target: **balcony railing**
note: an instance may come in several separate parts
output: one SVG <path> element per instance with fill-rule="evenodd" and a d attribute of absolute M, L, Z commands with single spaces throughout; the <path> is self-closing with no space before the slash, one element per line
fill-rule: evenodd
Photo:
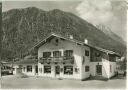
<path fill-rule="evenodd" d="M 45 63 L 49 64 L 52 63 L 56 63 L 54 64 L 59 63 L 67 64 L 71 63 L 69 64 L 74 64 L 74 57 L 73 56 L 71 57 L 55 57 L 43 58 L 43 57 L 39 59 L 39 62 L 44 64 Z"/>

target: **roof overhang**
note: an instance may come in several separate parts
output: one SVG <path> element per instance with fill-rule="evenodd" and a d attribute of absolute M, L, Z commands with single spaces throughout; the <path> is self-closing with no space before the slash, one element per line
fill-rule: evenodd
<path fill-rule="evenodd" d="M 61 38 L 65 40 L 71 41 L 72 42 L 77 43 L 81 45 L 86 46 L 93 48 L 95 48 L 95 49 L 108 54 L 112 54 L 118 56 L 119 56 L 121 55 L 117 53 L 109 50 L 105 49 L 95 46 L 89 44 L 85 44 L 84 42 L 76 40 L 77 39 L 71 39 L 63 36 L 59 34 L 52 33 L 49 35 L 44 39 L 35 44 L 32 48 L 32 49 L 37 48 L 37 49 L 41 46 L 46 43 L 48 39 L 55 37 Z"/>
<path fill-rule="evenodd" d="M 80 44 L 81 45 L 85 45 L 89 46 L 89 45 L 84 43 L 84 42 L 76 40 L 77 39 L 71 39 L 63 36 L 59 34 L 57 34 L 53 33 L 49 35 L 44 39 L 36 43 L 32 48 L 38 48 L 44 44 L 46 43 L 49 38 L 56 37 L 66 40 L 76 43 Z"/>

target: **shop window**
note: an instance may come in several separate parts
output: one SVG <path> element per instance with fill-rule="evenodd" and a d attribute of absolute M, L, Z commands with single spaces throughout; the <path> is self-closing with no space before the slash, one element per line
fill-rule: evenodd
<path fill-rule="evenodd" d="M 51 56 L 51 52 L 43 52 L 43 58 L 47 58 Z"/>
<path fill-rule="evenodd" d="M 72 57 L 73 55 L 73 50 L 67 50 L 65 51 L 64 52 L 64 56 L 67 57 Z"/>
<path fill-rule="evenodd" d="M 89 66 L 85 66 L 85 72 L 89 72 Z"/>
<path fill-rule="evenodd" d="M 87 50 L 85 50 L 85 56 L 89 56 L 89 51 Z"/>
<path fill-rule="evenodd" d="M 44 73 L 51 73 L 51 66 L 44 66 Z"/>
<path fill-rule="evenodd" d="M 61 51 L 53 51 L 53 57 L 61 57 Z"/>
<path fill-rule="evenodd" d="M 73 66 L 64 66 L 64 74 L 71 75 L 73 74 Z"/>
<path fill-rule="evenodd" d="M 32 66 L 30 65 L 28 66 L 27 67 L 27 72 L 32 72 Z"/>

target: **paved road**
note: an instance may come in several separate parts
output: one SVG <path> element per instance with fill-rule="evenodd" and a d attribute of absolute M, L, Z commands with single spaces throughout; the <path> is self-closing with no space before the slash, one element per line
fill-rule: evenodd
<path fill-rule="evenodd" d="M 55 89 L 59 88 L 63 89 L 61 88 L 65 89 L 65 88 L 80 89 L 78 88 L 85 89 L 83 88 L 88 89 L 110 89 L 108 88 L 115 89 L 125 89 L 126 87 L 126 79 L 112 79 L 108 81 L 92 80 L 83 81 L 77 80 L 69 80 L 65 79 L 61 80 L 57 79 L 46 78 L 40 77 L 36 78 L 38 77 L 33 77 L 23 78 L 12 76 L 6 76 L 2 77 L 2 88 L 9 89 L 14 89 L 12 88 L 18 89 L 18 88 L 23 89 L 27 88 L 25 89 Z"/>

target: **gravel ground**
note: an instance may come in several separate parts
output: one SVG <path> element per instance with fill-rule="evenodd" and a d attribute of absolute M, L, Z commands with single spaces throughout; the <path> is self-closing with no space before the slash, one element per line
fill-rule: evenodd
<path fill-rule="evenodd" d="M 62 80 L 49 78 L 39 77 L 23 77 L 23 78 L 16 76 L 13 75 L 9 76 L 3 76 L 1 80 L 1 85 L 3 89 L 60 89 L 58 88 L 65 89 L 65 88 L 72 89 L 125 89 L 126 87 L 126 78 L 114 78 L 107 81 L 95 80 L 85 80 L 87 81 L 73 80 L 64 79 Z"/>

